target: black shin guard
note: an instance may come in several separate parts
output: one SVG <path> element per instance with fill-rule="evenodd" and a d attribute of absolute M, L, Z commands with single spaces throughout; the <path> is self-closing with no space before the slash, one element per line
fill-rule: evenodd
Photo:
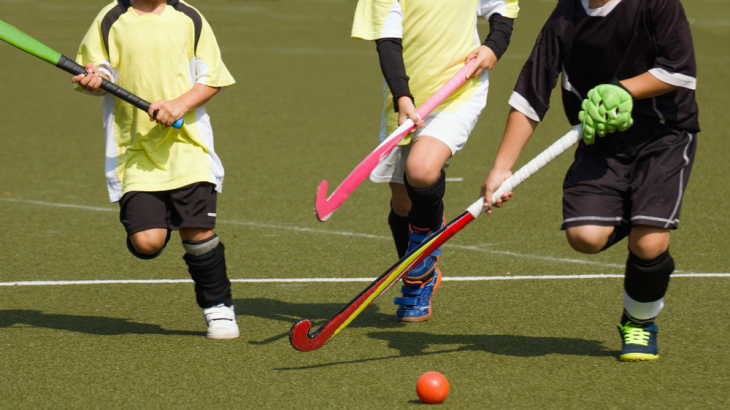
<path fill-rule="evenodd" d="M 398 216 L 392 208 L 392 202 L 391 205 L 391 210 L 387 220 L 390 227 L 399 258 L 401 258 L 406 254 L 409 240 L 409 220 L 408 216 Z"/>
<path fill-rule="evenodd" d="M 199 306 L 205 308 L 223 303 L 228 306 L 233 306 L 230 281 L 227 277 L 224 253 L 225 249 L 223 243 L 219 242 L 209 250 L 212 241 L 219 241 L 215 235 L 202 241 L 195 242 L 191 241 L 182 241 L 187 251 L 183 258 L 188 266 L 190 274 L 195 284 L 196 299 Z M 204 253 L 196 254 L 198 250 L 204 250 Z"/>
<path fill-rule="evenodd" d="M 406 176 L 404 176 L 404 182 L 409 197 L 412 203 L 411 211 L 409 213 L 409 219 L 411 224 L 416 227 L 423 229 L 438 230 L 442 225 L 444 208 L 443 199 L 445 192 L 445 172 L 442 170 L 438 180 L 432 186 L 425 188 L 414 188 L 408 182 Z"/>
<path fill-rule="evenodd" d="M 605 246 L 601 250 L 601 251 L 605 250 L 609 248 L 623 239 L 628 236 L 631 230 L 631 225 L 627 223 L 622 223 L 615 227 L 613 232 L 611 233 Z"/>
<path fill-rule="evenodd" d="M 674 262 L 668 250 L 652 260 L 646 260 L 642 259 L 630 252 L 626 265 L 624 288 L 628 296 L 632 299 L 638 302 L 645 303 L 657 301 L 663 298 L 666 293 L 671 274 L 674 270 Z"/>

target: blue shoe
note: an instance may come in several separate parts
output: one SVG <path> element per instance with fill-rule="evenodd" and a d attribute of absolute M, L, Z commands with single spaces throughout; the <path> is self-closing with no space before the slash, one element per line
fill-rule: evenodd
<path fill-rule="evenodd" d="M 423 279 L 429 277 L 432 271 L 434 271 L 441 253 L 441 249 L 439 248 L 434 251 L 421 262 L 407 273 L 406 279 L 413 281 L 423 282 Z M 423 229 L 416 227 L 411 224 L 409 227 L 409 242 L 407 252 L 409 252 L 423 243 L 423 241 L 431 235 L 432 231 L 429 229 Z"/>
<path fill-rule="evenodd" d="M 658 358 L 658 350 L 656 341 L 658 329 L 656 325 L 652 322 L 643 325 L 627 320 L 624 325 L 618 324 L 618 328 L 622 339 L 622 351 L 620 357 L 620 361 L 643 361 L 654 360 Z"/>
<path fill-rule="evenodd" d="M 436 268 L 433 272 L 433 277 L 429 280 L 425 282 L 414 282 L 404 279 L 401 291 L 404 296 L 395 298 L 394 303 L 398 305 L 397 314 L 397 320 L 405 322 L 416 322 L 425 321 L 431 316 L 431 300 L 433 295 L 440 285 L 441 277 L 440 270 Z"/>

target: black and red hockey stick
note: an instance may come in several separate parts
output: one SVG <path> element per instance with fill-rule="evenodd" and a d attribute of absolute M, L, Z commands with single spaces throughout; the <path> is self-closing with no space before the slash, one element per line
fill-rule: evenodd
<path fill-rule="evenodd" d="M 309 334 L 312 324 L 308 319 L 300 319 L 292 327 L 289 333 L 290 344 L 299 351 L 311 351 L 319 348 L 330 340 L 342 330 L 376 299 L 430 254 L 482 213 L 487 209 L 483 207 L 484 196 L 467 208 L 464 212 L 427 238 L 422 244 L 409 252 L 394 265 L 372 283 L 356 297 L 346 305 L 334 316 L 313 333 Z M 500 198 L 503 193 L 510 191 L 555 158 L 564 152 L 582 138 L 582 126 L 578 125 L 507 179 L 493 195 L 493 202 Z"/>

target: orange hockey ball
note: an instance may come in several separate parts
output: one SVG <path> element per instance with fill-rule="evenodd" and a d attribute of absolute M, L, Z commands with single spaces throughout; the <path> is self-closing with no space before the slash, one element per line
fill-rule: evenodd
<path fill-rule="evenodd" d="M 416 389 L 418 396 L 423 403 L 432 404 L 442 403 L 448 395 L 449 391 L 449 382 L 441 373 L 433 371 L 425 373 L 418 379 Z"/>

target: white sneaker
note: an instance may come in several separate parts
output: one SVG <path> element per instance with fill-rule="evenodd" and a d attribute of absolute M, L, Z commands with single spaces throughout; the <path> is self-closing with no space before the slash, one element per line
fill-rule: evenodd
<path fill-rule="evenodd" d="M 239 329 L 236 320 L 234 309 L 235 308 L 226 306 L 222 302 L 221 304 L 208 308 L 202 310 L 208 326 L 207 338 L 212 339 L 231 339 L 239 337 Z"/>

